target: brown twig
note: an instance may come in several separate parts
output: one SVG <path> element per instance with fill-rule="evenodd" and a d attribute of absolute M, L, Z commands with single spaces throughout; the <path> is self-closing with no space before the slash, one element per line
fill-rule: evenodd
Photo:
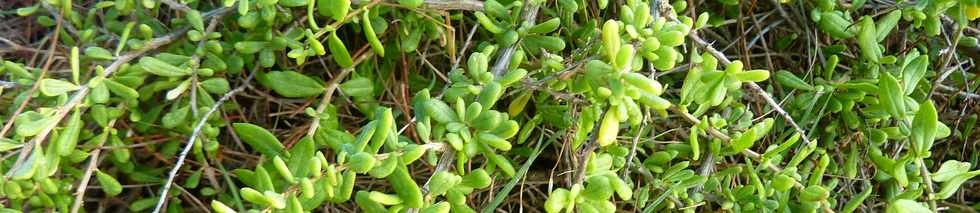
<path fill-rule="evenodd" d="M 963 35 L 964 27 L 961 27 L 957 24 L 952 24 L 952 26 L 956 28 L 954 37 L 948 41 L 952 44 L 948 47 L 948 52 L 941 57 L 941 63 L 938 68 L 946 71 L 939 74 L 937 78 L 933 81 L 932 86 L 929 90 L 927 94 L 926 99 L 930 99 L 934 93 L 938 85 L 940 85 L 949 75 L 953 73 L 956 69 L 945 69 L 957 54 L 957 47 L 959 43 L 960 37 Z M 935 203 L 936 202 L 932 201 L 932 210 L 935 210 Z"/>
<path fill-rule="evenodd" d="M 935 87 L 941 90 L 949 91 L 950 92 L 954 92 L 958 95 L 963 97 L 967 99 L 980 99 L 980 95 L 973 93 L 972 93 L 958 89 L 946 85 L 940 84 L 936 84 L 936 86 Z"/>

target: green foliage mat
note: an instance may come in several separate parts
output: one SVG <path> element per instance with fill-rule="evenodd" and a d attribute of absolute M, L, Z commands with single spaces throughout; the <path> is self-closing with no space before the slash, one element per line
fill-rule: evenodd
<path fill-rule="evenodd" d="M 2 2 L 0 11 L 0 212 L 320 212 L 833 212 L 980 212 L 977 121 L 977 70 L 980 6 L 976 0 L 782 0 L 760 1 L 728 0 L 46 0 Z"/>

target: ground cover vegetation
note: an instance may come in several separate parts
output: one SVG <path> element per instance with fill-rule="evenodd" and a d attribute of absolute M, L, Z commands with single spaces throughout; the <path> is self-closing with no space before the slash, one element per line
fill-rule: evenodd
<path fill-rule="evenodd" d="M 980 2 L 967 0 L 289 0 L 7 0 L 0 9 L 0 212 L 467 212 L 980 212 L 980 152 L 977 132 L 977 72 Z"/>

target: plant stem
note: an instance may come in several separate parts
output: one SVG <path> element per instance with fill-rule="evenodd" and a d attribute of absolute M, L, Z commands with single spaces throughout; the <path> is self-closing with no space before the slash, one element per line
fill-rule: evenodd
<path fill-rule="evenodd" d="M 937 212 L 937 206 L 936 201 L 932 198 L 936 195 L 934 193 L 933 182 L 930 173 L 927 167 L 925 166 L 924 159 L 920 157 L 916 157 L 916 163 L 920 170 L 920 174 L 923 178 L 925 182 L 926 188 L 928 193 L 927 197 L 930 208 L 933 212 Z"/>
<path fill-rule="evenodd" d="M 87 166 L 84 174 L 81 180 L 78 184 L 75 194 L 75 199 L 72 206 L 70 213 L 77 213 L 83 205 L 84 201 L 84 196 L 88 187 L 93 172 L 97 169 L 100 155 L 102 150 L 101 148 L 106 141 L 110 139 L 107 137 L 98 142 L 97 146 L 92 152 L 89 158 L 89 162 Z M 104 131 L 107 131 L 115 125 L 116 119 L 114 119 L 109 122 Z"/>

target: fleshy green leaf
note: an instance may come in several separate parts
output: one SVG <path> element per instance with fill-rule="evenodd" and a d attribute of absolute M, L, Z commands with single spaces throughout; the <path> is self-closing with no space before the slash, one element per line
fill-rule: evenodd
<path fill-rule="evenodd" d="M 936 182 L 944 182 L 964 173 L 967 173 L 971 167 L 971 164 L 967 162 L 962 162 L 955 160 L 948 160 L 941 165 L 940 169 L 933 173 L 932 174 L 932 180 Z"/>
<path fill-rule="evenodd" d="M 863 57 L 868 60 L 872 62 L 878 62 L 882 55 L 881 51 L 878 45 L 877 38 L 877 33 L 875 24 L 870 16 L 865 16 L 860 22 L 861 29 L 857 35 L 858 43 L 861 52 Z"/>
<path fill-rule="evenodd" d="M 936 195 L 938 199 L 946 199 L 950 197 L 957 191 L 961 188 L 961 185 L 970 179 L 980 174 L 980 170 L 964 173 L 955 176 L 947 180 L 942 184 L 941 189 Z"/>
<path fill-rule="evenodd" d="M 374 89 L 371 79 L 364 77 L 355 77 L 341 84 L 340 88 L 343 92 L 345 94 L 352 97 L 372 97 Z"/>
<path fill-rule="evenodd" d="M 190 70 L 178 67 L 170 64 L 162 60 L 152 57 L 144 57 L 139 60 L 139 65 L 146 71 L 156 75 L 168 77 L 176 77 L 183 76 L 191 74 Z"/>
<path fill-rule="evenodd" d="M 233 127 L 236 133 L 241 139 L 257 151 L 268 156 L 275 156 L 280 154 L 284 148 L 280 141 L 271 133 L 267 130 L 259 126 L 248 123 L 234 123 Z"/>
<path fill-rule="evenodd" d="M 229 82 L 224 78 L 211 78 L 200 83 L 201 87 L 205 89 L 207 92 L 220 95 L 226 93 L 230 90 Z"/>
<path fill-rule="evenodd" d="M 52 79 L 44 79 L 39 82 L 41 84 L 40 89 L 43 94 L 47 96 L 57 96 L 65 94 L 68 92 L 78 90 L 79 86 L 76 85 L 67 81 L 60 80 L 56 79 Z"/>
<path fill-rule="evenodd" d="M 102 190 L 107 194 L 111 196 L 117 195 L 123 191 L 122 187 L 120 183 L 113 177 L 101 171 L 96 170 L 96 175 L 99 182 Z"/>
<path fill-rule="evenodd" d="M 328 47 L 333 57 L 335 63 L 339 65 L 344 68 L 348 68 L 353 66 L 353 61 L 349 52 L 346 46 L 342 40 L 338 36 L 334 30 L 328 37 Z"/>
<path fill-rule="evenodd" d="M 100 47 L 94 46 L 90 47 L 89 47 L 84 50 L 85 55 L 92 58 L 103 60 L 111 60 L 114 58 L 110 51 Z"/>
<path fill-rule="evenodd" d="M 913 147 L 920 156 L 926 156 L 934 141 L 938 128 L 938 116 L 935 108 L 932 102 L 927 100 L 925 103 L 921 104 L 919 109 L 914 118 L 912 124 L 911 140 Z"/>
<path fill-rule="evenodd" d="M 905 67 L 902 74 L 904 86 L 904 94 L 908 95 L 912 93 L 915 88 L 920 80 L 926 75 L 929 64 L 929 55 L 923 55 L 917 57 L 913 60 L 907 65 Z"/>
<path fill-rule="evenodd" d="M 933 212 L 929 208 L 922 204 L 912 200 L 900 199 L 895 201 L 891 202 L 886 211 L 888 213 L 926 213 Z"/>
<path fill-rule="evenodd" d="M 13 180 L 24 180 L 29 179 L 34 176 L 37 171 L 38 173 L 40 168 L 44 162 L 44 154 L 41 150 L 40 146 L 35 146 L 31 154 L 18 166 L 10 169 L 7 175 L 9 177 Z"/>
<path fill-rule="evenodd" d="M 0 138 L 0 152 L 19 148 L 23 146 L 23 143 L 10 139 L 6 138 Z"/>
<path fill-rule="evenodd" d="M 263 75 L 259 79 L 260 83 L 270 88 L 280 95 L 291 98 L 302 98 L 315 96 L 324 92 L 324 87 L 318 81 L 313 78 L 294 71 L 274 71 Z"/>
<path fill-rule="evenodd" d="M 887 113 L 896 118 L 903 118 L 906 112 L 906 105 L 904 101 L 904 94 L 901 86 L 896 78 L 889 73 L 885 72 L 879 80 L 879 94 L 878 92 L 880 103 Z"/>
<path fill-rule="evenodd" d="M 58 121 L 56 117 L 50 116 L 35 112 L 31 111 L 20 114 L 15 120 L 16 128 L 16 134 L 24 137 L 33 136 L 38 134 L 44 129 L 56 124 Z"/>

